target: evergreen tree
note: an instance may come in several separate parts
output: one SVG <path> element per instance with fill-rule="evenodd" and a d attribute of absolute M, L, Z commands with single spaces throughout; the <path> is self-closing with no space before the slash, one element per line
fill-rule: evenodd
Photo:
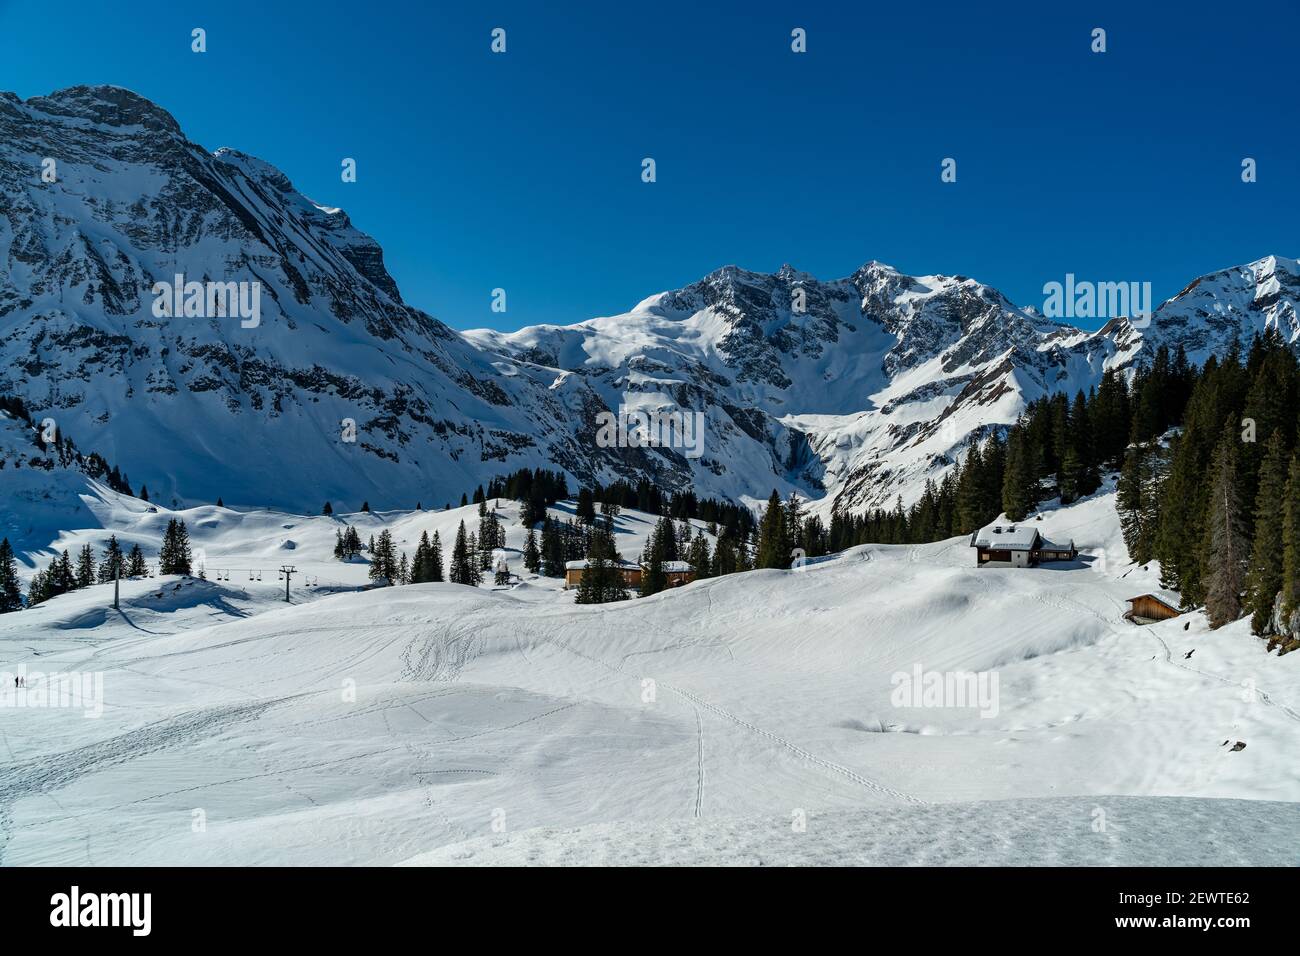
<path fill-rule="evenodd" d="M 535 532 L 533 528 L 529 527 L 527 533 L 523 553 L 523 559 L 525 567 L 531 574 L 538 574 L 541 567 L 541 554 L 539 549 Z"/>
<path fill-rule="evenodd" d="M 382 529 L 376 541 L 372 552 L 369 576 L 371 581 L 378 584 L 392 585 L 401 583 L 401 570 L 399 556 L 391 535 L 387 529 Z"/>
<path fill-rule="evenodd" d="M 1033 465 L 1029 437 L 1022 421 L 1013 427 L 1008 439 L 1002 489 L 1002 510 L 1011 522 L 1025 521 L 1037 503 L 1037 479 Z"/>
<path fill-rule="evenodd" d="M 52 563 L 50 579 L 53 595 L 59 595 L 70 592 L 76 588 L 76 578 L 74 569 L 70 559 L 69 552 L 65 549 L 57 560 Z"/>
<path fill-rule="evenodd" d="M 1242 616 L 1241 598 L 1245 568 L 1249 552 L 1237 485 L 1237 437 L 1234 427 L 1229 423 L 1216 449 L 1209 476 L 1210 492 L 1208 518 L 1203 547 L 1206 564 L 1206 578 L 1205 607 L 1210 626 L 1215 629 Z"/>
<path fill-rule="evenodd" d="M 328 501 L 326 501 L 323 506 L 322 511 L 322 515 L 327 516 L 331 516 L 333 512 L 332 504 Z"/>
<path fill-rule="evenodd" d="M 13 550 L 8 539 L 4 538 L 0 542 L 0 613 L 6 613 L 22 609 L 21 586 Z"/>
<path fill-rule="evenodd" d="M 579 490 L 575 513 L 579 522 L 590 526 L 595 521 L 596 513 L 592 491 L 584 487 Z"/>
<path fill-rule="evenodd" d="M 664 566 L 665 560 L 676 560 L 675 557 L 666 557 L 666 552 L 671 548 L 675 551 L 676 539 L 671 520 L 661 517 L 652 533 L 642 556 L 641 563 L 643 568 L 640 591 L 642 598 L 663 591 L 667 585 L 667 578 Z"/>
<path fill-rule="evenodd" d="M 79 553 L 76 570 L 76 588 L 84 588 L 96 583 L 96 563 L 93 549 L 89 544 L 85 544 Z"/>
<path fill-rule="evenodd" d="M 541 555 L 543 574 L 548 577 L 557 578 L 564 578 L 566 560 L 562 543 L 556 523 L 549 515 L 544 519 L 541 537 Z"/>
<path fill-rule="evenodd" d="M 730 536 L 722 535 L 717 542 L 713 558 L 712 571 L 715 576 L 721 576 L 734 573 L 738 570 L 735 546 Z"/>
<path fill-rule="evenodd" d="M 1284 500 L 1282 504 L 1283 524 L 1283 554 L 1282 619 L 1284 623 L 1290 624 L 1296 621 L 1296 616 L 1300 611 L 1300 456 L 1292 456 L 1289 466 Z"/>
<path fill-rule="evenodd" d="M 1251 630 L 1258 635 L 1269 633 L 1276 597 L 1282 589 L 1284 556 L 1284 517 L 1279 506 L 1285 501 L 1287 478 L 1286 472 L 1288 455 L 1283 432 L 1279 428 L 1269 437 L 1259 472 L 1255 509 L 1254 535 L 1246 580 L 1246 610 L 1252 614 Z"/>
<path fill-rule="evenodd" d="M 187 529 L 182 519 L 173 518 L 169 520 L 161 548 L 159 574 L 168 574 L 191 575 L 192 558 Z"/>
<path fill-rule="evenodd" d="M 133 578 L 144 577 L 148 575 L 148 567 L 141 549 L 138 544 L 133 544 L 132 548 L 127 558 L 126 576 Z"/>
<path fill-rule="evenodd" d="M 774 489 L 769 499 L 759 527 L 759 540 L 756 564 L 758 568 L 789 568 L 791 561 L 791 548 L 785 520 L 786 515 L 778 492 Z"/>
<path fill-rule="evenodd" d="M 435 531 L 430 542 L 428 561 L 429 581 L 437 583 L 444 582 L 444 566 L 442 548 L 439 533 Z"/>
<path fill-rule="evenodd" d="M 369 513 L 371 509 L 368 501 L 363 501 L 361 508 L 361 512 L 365 513 Z"/>
<path fill-rule="evenodd" d="M 596 526 L 591 534 L 586 567 L 581 578 L 575 601 L 580 604 L 593 604 L 624 600 L 629 597 L 619 565 L 621 559 L 616 550 L 613 534 L 604 526 Z"/>
<path fill-rule="evenodd" d="M 115 580 L 119 575 L 125 577 L 125 559 L 119 543 L 115 535 L 111 535 L 100 560 L 98 579 L 99 583 L 106 583 Z"/>
<path fill-rule="evenodd" d="M 687 560 L 693 568 L 697 579 L 712 577 L 712 565 L 708 541 L 704 536 L 702 532 L 698 532 L 692 543 L 688 552 Z"/>
<path fill-rule="evenodd" d="M 479 583 L 479 574 L 473 561 L 468 539 L 463 521 L 461 521 L 457 533 L 451 558 L 450 577 L 451 583 L 463 584 L 477 587 Z"/>
<path fill-rule="evenodd" d="M 427 530 L 421 532 L 421 536 L 410 567 L 410 583 L 424 583 L 432 580 L 432 570 L 429 565 L 430 551 L 431 547 Z"/>

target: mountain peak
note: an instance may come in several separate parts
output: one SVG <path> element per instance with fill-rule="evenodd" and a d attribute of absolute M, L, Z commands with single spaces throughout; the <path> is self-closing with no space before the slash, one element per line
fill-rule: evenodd
<path fill-rule="evenodd" d="M 50 115 L 80 118 L 104 125 L 118 127 L 138 125 L 151 130 L 181 134 L 180 126 L 170 113 L 151 101 L 128 89 L 109 85 L 80 85 L 56 91 L 46 96 L 33 97 L 24 102 L 27 106 Z"/>

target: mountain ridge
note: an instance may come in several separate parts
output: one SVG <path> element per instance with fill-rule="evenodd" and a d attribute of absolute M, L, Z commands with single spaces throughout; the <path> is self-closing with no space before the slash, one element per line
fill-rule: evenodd
<path fill-rule="evenodd" d="M 492 476 L 523 466 L 559 468 L 580 483 L 648 478 L 673 491 L 758 502 L 773 488 L 813 499 L 816 510 L 855 510 L 913 500 L 973 439 L 1012 423 L 1029 400 L 1056 391 L 1088 390 L 1108 367 L 1128 367 L 1159 345 L 1182 348 L 1198 363 L 1238 336 L 1272 323 L 1299 337 L 1300 263 L 1275 256 L 1201 276 L 1157 309 L 1148 328 L 1121 316 L 1091 333 L 1016 305 L 998 290 L 966 276 L 909 276 L 874 259 L 843 278 L 823 281 L 788 264 L 770 275 L 727 265 L 686 286 L 650 295 L 622 314 L 510 331 L 458 330 L 404 302 L 378 243 L 339 209 L 312 202 L 276 166 L 235 148 L 208 151 L 189 140 L 168 111 L 120 87 L 76 87 L 27 100 L 0 93 L 0 254 L 7 268 L 0 286 L 0 390 L 19 395 L 164 497 L 307 509 L 326 500 L 393 506 L 452 501 Z M 152 314 L 149 289 L 180 274 L 188 281 L 258 283 L 264 312 L 253 330 L 224 317 L 160 318 Z M 596 439 L 601 415 L 620 409 L 703 416 L 707 436 L 700 458 L 664 447 L 603 447 Z M 46 157 L 57 164 L 53 183 L 41 178 Z"/>

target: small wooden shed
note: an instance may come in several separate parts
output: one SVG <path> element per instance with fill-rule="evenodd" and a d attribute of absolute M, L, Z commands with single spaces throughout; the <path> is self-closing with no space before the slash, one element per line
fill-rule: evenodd
<path fill-rule="evenodd" d="M 1181 599 L 1177 594 L 1167 591 L 1158 591 L 1139 595 L 1129 599 L 1130 609 L 1124 616 L 1138 624 L 1146 624 L 1175 617 L 1181 614 Z"/>

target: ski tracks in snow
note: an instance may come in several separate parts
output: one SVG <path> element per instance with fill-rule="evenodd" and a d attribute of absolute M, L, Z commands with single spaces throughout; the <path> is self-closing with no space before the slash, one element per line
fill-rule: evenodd
<path fill-rule="evenodd" d="M 1220 676 L 1182 663 L 1174 658 L 1172 650 L 1169 645 L 1161 635 L 1151 631 L 1150 635 L 1159 643 L 1163 651 L 1166 663 L 1202 677 L 1233 687 L 1242 687 L 1241 682 Z M 1300 721 L 1300 713 L 1286 704 L 1274 699 L 1270 694 L 1260 688 L 1255 687 L 1252 692 L 1270 706 L 1276 707 L 1293 720 Z"/>

